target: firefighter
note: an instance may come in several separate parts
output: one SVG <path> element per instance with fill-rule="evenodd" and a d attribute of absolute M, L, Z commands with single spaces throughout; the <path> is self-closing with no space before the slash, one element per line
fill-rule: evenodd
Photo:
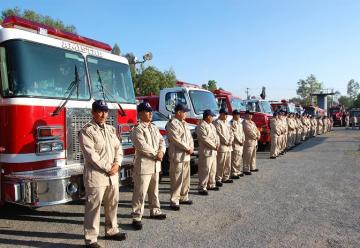
<path fill-rule="evenodd" d="M 203 118 L 200 122 L 196 129 L 199 145 L 199 155 L 198 174 L 199 180 L 198 191 L 200 195 L 208 195 L 208 190 L 213 190 L 218 191 L 220 187 L 216 186 L 216 181 L 217 153 L 220 143 L 219 137 L 218 137 L 215 126 L 212 123 L 213 119 L 216 115 L 210 110 L 208 109 L 203 111 Z"/>
<path fill-rule="evenodd" d="M 301 143 L 302 128 L 303 128 L 301 120 L 301 118 L 300 114 L 296 114 L 296 128 L 297 126 L 296 139 L 295 144 L 298 145 Z"/>
<path fill-rule="evenodd" d="M 270 158 L 275 160 L 278 155 L 279 149 L 278 143 L 279 145 L 279 140 L 281 133 L 279 122 L 279 117 L 277 112 L 274 112 L 273 116 L 274 117 L 270 119 L 270 129 L 271 141 Z"/>
<path fill-rule="evenodd" d="M 245 140 L 244 131 L 243 133 L 243 128 L 240 117 L 240 113 L 237 109 L 232 112 L 233 118 L 231 121 L 231 130 L 233 134 L 234 138 L 233 145 L 233 150 L 231 154 L 231 171 L 232 179 L 239 179 L 242 175 L 243 177 L 243 161 L 242 157 L 243 153 L 243 144 Z"/>
<path fill-rule="evenodd" d="M 174 107 L 174 117 L 167 122 L 166 128 L 169 141 L 169 145 L 170 175 L 170 208 L 177 211 L 180 210 L 179 204 L 191 205 L 192 203 L 188 195 L 190 187 L 190 157 L 193 152 L 194 146 L 194 142 L 189 127 L 185 120 L 186 116 L 186 112 L 190 111 L 185 104 L 179 103 Z"/>
<path fill-rule="evenodd" d="M 97 238 L 99 234 L 100 216 L 101 205 L 103 202 L 105 217 L 105 239 L 121 241 L 126 239 L 127 235 L 119 232 L 117 218 L 117 214 L 119 195 L 119 178 L 118 173 L 123 157 L 123 153 L 121 145 L 116 133 L 116 129 L 105 123 L 108 116 L 108 107 L 105 101 L 101 100 L 96 100 L 92 105 L 92 121 L 86 124 L 79 132 L 79 142 L 85 160 L 84 167 L 84 181 L 86 196 L 84 222 L 85 246 L 94 248 L 101 247 L 97 242 Z"/>
<path fill-rule="evenodd" d="M 256 167 L 256 153 L 258 140 L 260 139 L 260 132 L 253 121 L 252 122 L 253 113 L 249 111 L 246 111 L 245 115 L 245 119 L 243 123 L 243 127 L 245 136 L 244 149 L 243 147 L 244 173 L 246 175 L 251 175 L 251 172 L 255 172 L 259 171 Z"/>
<path fill-rule="evenodd" d="M 321 135 L 323 132 L 323 124 L 322 117 L 319 116 L 317 119 L 317 135 Z"/>
<path fill-rule="evenodd" d="M 159 173 L 161 169 L 161 163 L 166 149 L 164 140 L 157 127 L 152 122 L 152 109 L 148 102 L 143 102 L 138 105 L 137 110 L 140 120 L 131 132 L 131 139 L 135 148 L 135 158 L 133 172 L 134 190 L 132 200 L 132 216 L 133 220 L 132 225 L 135 230 L 142 230 L 142 219 L 146 194 L 148 195 L 149 206 L 150 210 L 150 218 L 163 220 L 166 219 L 166 214 L 163 214 L 160 209 L 159 194 Z"/>
<path fill-rule="evenodd" d="M 350 125 L 350 117 L 348 111 L 345 116 L 345 125 L 346 129 L 348 129 Z"/>
<path fill-rule="evenodd" d="M 287 118 L 288 130 L 288 136 L 287 149 L 292 149 L 294 147 L 295 141 L 296 132 L 295 125 L 294 117 L 293 113 L 289 113 L 288 120 Z"/>
<path fill-rule="evenodd" d="M 223 183 L 233 183 L 233 179 L 230 179 L 231 169 L 231 156 L 233 139 L 234 139 L 229 122 L 227 120 L 227 116 L 228 114 L 225 108 L 221 108 L 219 112 L 220 116 L 214 123 L 216 130 L 220 140 L 220 145 L 217 154 L 217 162 L 216 183 L 217 187 L 221 187 Z"/>

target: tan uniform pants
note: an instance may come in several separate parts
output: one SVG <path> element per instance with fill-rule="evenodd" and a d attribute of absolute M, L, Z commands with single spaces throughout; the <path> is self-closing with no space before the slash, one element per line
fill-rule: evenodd
<path fill-rule="evenodd" d="M 219 152 L 218 150 L 217 157 L 217 164 L 216 181 L 224 181 L 229 179 L 230 178 L 231 168 L 231 153 L 230 151 L 226 152 Z"/>
<path fill-rule="evenodd" d="M 199 190 L 205 190 L 208 188 L 214 188 L 216 185 L 215 176 L 216 178 L 216 169 L 217 159 L 216 155 L 206 156 L 201 156 L 200 154 L 199 158 L 198 171 L 199 183 L 199 187 L 198 185 Z"/>
<path fill-rule="evenodd" d="M 105 220 L 105 234 L 110 236 L 115 234 L 119 232 L 117 220 L 117 213 L 119 197 L 119 185 L 110 185 L 103 187 L 86 187 L 86 199 L 85 206 L 84 227 L 85 243 L 89 244 L 97 242 L 97 238 L 99 234 L 100 216 L 101 207 L 102 201 L 104 206 Z"/>
<path fill-rule="evenodd" d="M 248 172 L 251 170 L 255 170 L 256 168 L 256 155 L 257 145 L 251 145 L 245 144 L 244 147 L 243 159 L 244 161 L 244 172 Z"/>
<path fill-rule="evenodd" d="M 271 142 L 270 155 L 271 157 L 275 157 L 279 154 L 278 153 L 279 136 L 275 134 L 271 134 Z"/>
<path fill-rule="evenodd" d="M 242 157 L 243 153 L 243 147 L 240 148 L 242 149 L 237 150 L 233 150 L 231 153 L 231 173 L 233 176 L 237 176 L 243 173 L 243 161 Z"/>
<path fill-rule="evenodd" d="M 138 173 L 134 173 L 133 176 L 134 184 L 134 188 L 132 200 L 132 210 L 133 208 L 132 215 L 134 220 L 140 221 L 142 218 L 144 210 L 144 204 L 147 193 L 149 202 L 150 214 L 153 215 L 160 213 L 160 204 L 158 194 L 159 188 L 158 190 L 159 180 L 159 173 L 156 173 L 144 175 L 139 175 Z"/>
<path fill-rule="evenodd" d="M 287 132 L 283 134 L 282 147 L 282 151 L 284 151 L 286 149 L 287 145 L 287 137 L 288 133 Z"/>
<path fill-rule="evenodd" d="M 188 193 L 189 193 L 190 185 L 190 161 L 178 163 L 172 160 L 170 160 L 170 169 L 169 173 L 170 179 L 170 204 L 173 205 L 179 205 L 179 201 L 185 201 L 189 200 Z"/>
<path fill-rule="evenodd" d="M 296 144 L 300 144 L 301 142 L 302 129 L 299 129 L 296 133 Z"/>

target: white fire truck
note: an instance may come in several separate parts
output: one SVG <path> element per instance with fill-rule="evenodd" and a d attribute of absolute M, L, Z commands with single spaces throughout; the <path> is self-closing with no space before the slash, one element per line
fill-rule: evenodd
<path fill-rule="evenodd" d="M 109 104 L 109 124 L 117 128 L 122 139 L 124 155 L 120 180 L 126 180 L 132 165 L 134 149 L 128 137 L 130 129 L 136 122 L 136 104 L 129 66 L 126 58 L 111 54 L 111 47 L 107 44 L 17 17 L 7 17 L 0 28 L 0 78 L 1 82 L 0 97 L 0 147 L 5 148 L 0 155 L 0 189 L 1 195 L 0 202 L 9 202 L 36 207 L 63 203 L 81 198 L 84 194 L 83 179 L 83 159 L 78 140 L 78 132 L 84 124 L 91 120 L 91 104 L 96 99 L 105 99 Z"/>

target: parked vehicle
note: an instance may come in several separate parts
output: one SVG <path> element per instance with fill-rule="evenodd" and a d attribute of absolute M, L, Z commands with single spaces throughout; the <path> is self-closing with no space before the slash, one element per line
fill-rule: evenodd
<path fill-rule="evenodd" d="M 273 112 L 277 112 L 281 110 L 291 113 L 297 113 L 296 105 L 293 103 L 283 99 L 284 100 L 278 101 L 270 101 L 271 107 Z"/>
<path fill-rule="evenodd" d="M 338 125 L 339 126 L 345 126 L 345 108 L 341 105 L 336 105 L 338 106 L 333 106 L 329 108 L 329 115 L 333 120 L 334 126 Z"/>
<path fill-rule="evenodd" d="M 186 120 L 188 123 L 197 124 L 200 119 L 202 119 L 202 114 L 205 109 L 211 109 L 214 113 L 218 114 L 219 110 L 218 109 L 217 102 L 214 96 L 210 91 L 202 89 L 202 88 L 194 84 L 191 84 L 180 81 L 176 83 L 176 87 L 170 88 L 165 88 L 161 90 L 159 96 L 149 95 L 151 96 L 141 96 L 136 98 L 140 101 L 145 101 L 149 102 L 153 109 L 157 110 L 166 116 L 170 116 L 173 112 L 174 107 L 178 103 L 183 103 L 189 107 L 190 111 Z"/>
<path fill-rule="evenodd" d="M 245 104 L 247 110 L 254 112 L 253 119 L 261 134 L 260 140 L 258 141 L 259 145 L 265 147 L 269 145 L 271 140 L 270 139 L 270 118 L 272 118 L 273 112 L 270 104 L 269 101 L 262 99 L 250 99 L 248 100 L 244 100 L 244 104 Z M 244 118 L 245 112 L 241 112 L 241 117 Z"/>
<path fill-rule="evenodd" d="M 136 103 L 129 65 L 126 58 L 111 53 L 112 47 L 104 43 L 66 32 L 18 17 L 11 16 L 3 20 L 0 29 L 0 66 L 1 89 L 0 106 L 0 146 L 5 149 L 0 155 L 0 181 L 1 201 L 36 207 L 63 203 L 78 199 L 84 195 L 83 176 L 83 158 L 78 139 L 78 132 L 91 118 L 91 107 L 94 100 L 106 98 L 110 109 L 108 123 L 119 130 L 125 154 L 119 180 L 126 182 L 131 170 L 134 153 L 134 149 L 129 138 L 129 131 L 136 122 Z"/>

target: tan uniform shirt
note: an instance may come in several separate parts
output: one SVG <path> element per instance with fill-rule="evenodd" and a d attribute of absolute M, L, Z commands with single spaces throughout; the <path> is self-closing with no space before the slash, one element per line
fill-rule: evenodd
<path fill-rule="evenodd" d="M 166 128 L 168 136 L 169 142 L 169 154 L 170 158 L 175 160 L 175 162 L 186 162 L 190 161 L 190 155 L 185 152 L 190 149 L 193 150 L 194 148 L 194 144 L 192 136 L 188 125 L 185 121 L 181 121 L 176 118 L 173 118 L 167 123 Z"/>
<path fill-rule="evenodd" d="M 158 151 L 162 151 L 165 153 L 166 149 L 165 145 L 164 140 L 157 127 L 152 123 L 146 123 L 140 121 L 134 128 L 131 133 L 131 139 L 135 147 L 134 173 L 137 173 L 141 175 L 151 174 L 156 173 L 161 171 L 161 161 L 155 159 Z"/>
<path fill-rule="evenodd" d="M 231 130 L 233 134 L 234 139 L 233 142 L 233 150 L 238 151 L 238 150 L 242 150 L 243 144 L 245 140 L 245 135 L 243 130 L 243 126 L 240 120 L 232 120 L 231 123 Z"/>
<path fill-rule="evenodd" d="M 255 123 L 251 120 L 244 120 L 243 124 L 243 128 L 245 136 L 245 144 L 251 146 L 256 145 L 257 140 L 261 139 L 260 138 L 260 132 L 257 127 Z"/>
<path fill-rule="evenodd" d="M 232 145 L 234 138 L 232 131 L 231 133 L 231 129 L 230 125 L 227 120 L 223 121 L 224 120 L 216 119 L 218 120 L 214 121 L 214 125 L 215 127 L 220 140 L 220 143 L 219 152 L 227 152 L 232 151 Z"/>
<path fill-rule="evenodd" d="M 123 156 L 123 151 L 119 140 L 116 133 L 116 129 L 112 126 L 105 124 L 101 127 L 93 121 L 91 121 L 84 126 L 79 133 L 79 142 L 85 159 L 84 172 L 84 184 L 88 187 L 99 187 L 111 185 L 118 185 L 119 181 L 118 173 L 112 176 L 108 176 L 107 174 L 111 169 L 113 163 L 117 163 L 120 167 Z"/>
<path fill-rule="evenodd" d="M 217 134 L 215 126 L 211 123 L 207 123 L 206 121 L 202 120 L 196 129 L 199 145 L 199 155 L 207 157 L 218 154 L 217 153 L 217 147 L 220 143 L 219 138 Z"/>
<path fill-rule="evenodd" d="M 281 130 L 280 123 L 279 119 L 277 119 L 274 117 L 270 119 L 270 130 L 271 134 L 279 136 L 281 135 Z"/>

